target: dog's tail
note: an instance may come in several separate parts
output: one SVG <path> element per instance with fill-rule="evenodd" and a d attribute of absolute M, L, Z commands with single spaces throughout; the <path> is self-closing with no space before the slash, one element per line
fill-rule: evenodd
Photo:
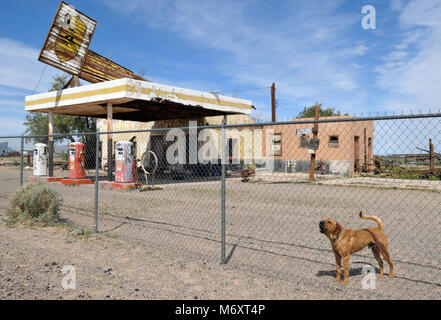
<path fill-rule="evenodd" d="M 360 218 L 365 219 L 373 220 L 377 222 L 378 226 L 380 231 L 383 230 L 383 224 L 381 220 L 381 219 L 376 216 L 373 216 L 363 215 L 361 210 L 359 214 Z"/>

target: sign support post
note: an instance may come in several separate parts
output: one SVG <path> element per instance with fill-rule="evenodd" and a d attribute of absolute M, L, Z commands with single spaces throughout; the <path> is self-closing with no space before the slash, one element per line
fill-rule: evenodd
<path fill-rule="evenodd" d="M 316 154 L 317 150 L 314 150 L 311 154 L 310 166 L 309 175 L 309 179 L 310 181 L 314 181 L 314 174 L 315 166 Z M 317 139 L 318 133 L 318 123 L 314 123 L 313 130 L 312 128 L 313 135 L 313 139 Z M 315 109 L 315 120 L 319 120 L 320 109 L 320 105 L 318 104 L 316 104 Z"/>

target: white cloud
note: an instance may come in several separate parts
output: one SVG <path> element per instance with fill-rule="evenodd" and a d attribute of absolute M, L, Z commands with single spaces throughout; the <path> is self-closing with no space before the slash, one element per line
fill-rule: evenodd
<path fill-rule="evenodd" d="M 0 135 L 11 135 L 20 134 L 25 131 L 25 127 L 23 125 L 23 118 L 9 117 L 0 117 Z"/>
<path fill-rule="evenodd" d="M 11 39 L 0 37 L 0 85 L 29 90 L 33 90 L 37 84 L 44 68 L 44 64 L 38 61 L 39 50 L 28 45 L 22 42 Z M 57 71 L 51 67 L 48 66 L 39 86 L 39 91 L 46 91 L 47 88 L 52 77 Z"/>
<path fill-rule="evenodd" d="M 389 26 L 364 34 L 366 40 L 358 40 L 354 34 L 360 27 L 360 12 L 351 12 L 340 10 L 342 1 L 321 1 L 317 0 L 281 2 L 277 4 L 277 18 L 268 17 L 270 13 L 262 12 L 259 3 L 254 1 L 191 1 L 187 0 L 143 1 L 103 1 L 117 12 L 128 15 L 132 21 L 145 24 L 150 28 L 171 32 L 195 45 L 217 49 L 216 64 L 221 74 L 228 79 L 229 85 L 264 87 L 276 82 L 278 99 L 286 102 L 279 108 L 294 116 L 298 110 L 292 110 L 293 106 L 310 105 L 319 100 L 334 105 L 344 112 L 349 112 L 400 108 L 407 110 L 421 106 L 439 107 L 441 99 L 441 72 L 441 0 L 392 0 L 390 4 L 392 22 L 398 16 L 397 25 Z M 268 109 L 269 100 L 265 97 L 253 103 Z M 379 57 L 374 56 L 374 49 L 384 53 Z M 394 42 L 390 42 L 391 34 L 395 35 Z M 380 15 L 377 20 L 380 27 L 382 21 Z"/>
<path fill-rule="evenodd" d="M 353 41 L 345 35 L 350 27 L 359 28 L 360 19 L 359 14 L 349 14 L 337 10 L 342 1 L 293 1 L 280 4 L 283 16 L 276 19 L 254 17 L 258 4 L 253 1 L 204 1 L 172 0 L 155 2 L 147 1 L 106 1 L 105 3 L 116 11 L 130 15 L 131 19 L 146 24 L 150 27 L 173 32 L 197 45 L 218 49 L 220 54 L 216 57 L 219 72 L 230 79 L 230 85 L 263 87 L 270 85 L 272 81 L 277 81 L 278 97 L 294 102 L 298 99 L 309 99 L 312 103 L 318 99 L 327 100 L 327 92 L 351 92 L 359 89 L 358 67 L 347 62 L 353 57 L 362 56 L 368 52 L 368 46 L 361 42 Z"/>
<path fill-rule="evenodd" d="M 391 51 L 384 59 L 384 60 L 389 61 L 399 61 L 404 59 L 407 57 L 408 53 L 404 51 Z"/>
<path fill-rule="evenodd" d="M 21 90 L 14 88 L 14 89 L 2 87 L 0 87 L 0 97 L 5 97 L 18 96 L 22 96 L 24 95 L 26 90 Z"/>
<path fill-rule="evenodd" d="M 401 11 L 404 5 L 405 1 L 406 0 L 391 0 L 390 6 L 392 10 L 399 11 Z"/>
<path fill-rule="evenodd" d="M 0 107 L 3 106 L 24 106 L 24 99 L 23 101 L 10 99 L 0 99 Z"/>
<path fill-rule="evenodd" d="M 25 95 L 29 94 L 36 88 L 36 93 L 46 91 L 48 87 L 53 75 L 62 72 L 48 66 L 43 76 L 42 75 L 44 64 L 38 61 L 39 50 L 28 45 L 22 42 L 11 39 L 0 37 L 0 135 L 10 135 L 22 133 L 25 129 L 23 125 L 25 110 L 24 103 Z M 40 81 L 37 89 L 36 85 Z M 18 97 L 16 99 L 11 97 Z"/>
<path fill-rule="evenodd" d="M 0 99 L 0 112 L 3 113 L 8 113 L 21 114 L 25 114 L 25 111 L 24 100 Z"/>
<path fill-rule="evenodd" d="M 396 46 L 396 49 L 400 50 L 407 49 L 410 45 L 414 44 L 418 41 L 425 37 L 427 35 L 427 31 L 423 30 L 420 28 L 416 29 L 413 29 L 405 33 L 404 39 Z"/>
<path fill-rule="evenodd" d="M 441 2 L 437 0 L 414 0 L 402 8 L 399 19 L 401 28 L 407 31 L 400 43 L 396 48 L 409 51 L 392 51 L 385 57 L 386 63 L 376 68 L 379 75 L 377 81 L 379 87 L 391 93 L 386 102 L 389 108 L 397 108 L 397 104 L 406 111 L 414 109 L 437 110 L 441 107 L 441 92 L 440 88 L 441 78 Z"/>

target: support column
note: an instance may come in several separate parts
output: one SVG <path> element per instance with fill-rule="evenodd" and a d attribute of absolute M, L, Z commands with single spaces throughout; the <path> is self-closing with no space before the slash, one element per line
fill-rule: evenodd
<path fill-rule="evenodd" d="M 51 136 L 54 132 L 53 127 L 53 112 L 49 110 L 48 115 L 48 136 L 49 134 L 48 143 L 48 162 L 49 166 L 48 175 L 49 177 L 53 177 L 53 137 Z"/>
<path fill-rule="evenodd" d="M 99 195 L 99 141 L 100 141 L 99 137 L 98 128 L 97 129 L 95 139 L 96 146 L 95 147 L 95 192 L 94 223 L 94 229 L 95 233 L 98 233 L 98 221 L 99 203 L 98 199 Z"/>
<path fill-rule="evenodd" d="M 227 117 L 225 114 L 222 121 L 221 130 L 221 264 L 227 264 L 226 257 L 226 198 L 226 164 L 228 160 L 227 151 L 227 134 L 225 126 L 227 123 Z"/>
<path fill-rule="evenodd" d="M 20 156 L 20 186 L 23 186 L 23 178 L 24 160 L 24 139 L 23 134 L 21 138 Z"/>
<path fill-rule="evenodd" d="M 108 133 L 110 134 L 107 134 L 107 150 L 108 176 L 108 180 L 111 181 L 113 180 L 113 173 L 112 175 L 113 169 L 113 163 L 112 159 L 113 151 L 113 143 L 112 134 Z M 107 132 L 111 132 L 112 130 L 113 107 L 113 106 L 110 102 L 107 105 Z"/>

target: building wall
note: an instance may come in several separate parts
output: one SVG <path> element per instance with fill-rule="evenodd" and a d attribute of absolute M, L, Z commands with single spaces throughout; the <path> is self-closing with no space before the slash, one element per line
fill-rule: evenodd
<path fill-rule="evenodd" d="M 300 147 L 301 134 L 296 130 L 312 128 L 313 124 L 296 124 L 295 122 L 301 120 L 312 120 L 312 118 L 306 119 L 294 119 L 292 125 L 257 126 L 227 129 L 227 138 L 234 140 L 233 154 L 230 154 L 230 158 L 242 163 L 246 160 L 249 162 L 266 157 L 267 140 L 271 131 L 275 134 L 281 134 L 281 143 L 282 151 L 281 155 L 274 155 L 274 170 L 279 171 L 296 171 L 301 172 L 309 170 L 311 156 L 307 148 Z M 373 159 L 374 125 L 373 121 L 358 121 L 351 122 L 320 123 L 318 127 L 319 148 L 316 152 L 316 163 L 324 161 L 326 173 L 343 174 L 353 174 L 355 159 L 355 142 L 354 137 L 358 136 L 358 159 L 361 166 L 365 165 L 365 154 L 366 156 L 366 165 L 368 169 L 372 168 Z M 141 122 L 112 120 L 112 131 L 183 127 L 188 127 L 188 120 L 176 120 L 149 122 Z M 140 159 L 145 151 L 152 148 L 152 141 L 151 136 L 161 136 L 158 141 L 165 141 L 166 131 L 119 134 L 113 134 L 113 142 L 124 140 L 129 140 L 136 136 L 137 146 L 137 158 Z M 226 117 L 228 124 L 254 123 L 253 119 L 246 115 L 230 115 Z M 217 152 L 217 158 L 220 158 L 221 146 L 221 131 L 217 129 L 206 129 L 211 138 L 215 141 Z M 196 119 L 198 126 L 211 125 L 221 125 L 223 116 Z M 102 165 L 107 164 L 107 136 L 101 135 L 102 149 Z M 98 120 L 98 129 L 102 132 L 107 130 L 106 119 Z M 330 143 L 330 136 L 338 137 L 338 145 Z M 205 142 L 198 142 L 198 148 Z M 313 134 L 306 134 L 309 139 Z"/>
<path fill-rule="evenodd" d="M 330 173 L 349 174 L 354 173 L 355 151 L 355 137 L 358 136 L 358 157 L 360 165 L 364 165 L 366 153 L 366 165 L 369 169 L 372 165 L 374 134 L 374 125 L 373 121 L 360 121 L 356 122 L 318 123 L 318 139 L 320 139 L 319 149 L 316 152 L 316 163 L 319 161 L 324 161 L 326 165 L 326 171 Z M 296 121 L 305 120 L 313 120 L 313 118 L 308 118 L 304 119 L 294 119 L 292 125 L 286 125 L 264 126 L 263 150 L 266 150 L 266 136 L 272 129 L 274 134 L 281 134 L 281 138 L 282 154 L 274 156 L 275 162 L 275 167 L 279 170 L 286 170 L 288 166 L 293 167 L 295 171 L 305 171 L 309 170 L 310 159 L 311 155 L 308 152 L 308 148 L 300 147 L 301 134 L 296 130 L 303 129 L 312 128 L 314 124 L 295 124 Z M 330 136 L 338 136 L 338 145 L 330 143 Z M 328 117 L 331 118 L 345 118 L 351 116 L 342 116 L 340 117 Z M 307 138 L 311 138 L 313 134 L 306 134 Z M 371 138 L 371 142 L 369 146 L 369 138 Z"/>
<path fill-rule="evenodd" d="M 255 156 L 255 155 L 262 156 L 262 146 L 261 142 L 262 136 L 262 127 L 252 127 L 228 128 L 227 131 L 227 139 L 234 140 L 233 149 L 230 155 L 230 158 L 241 162 L 245 161 L 251 163 Z M 254 124 L 255 122 L 249 115 L 228 115 L 226 120 L 228 124 Z M 217 137 L 218 155 L 219 159 L 221 156 L 221 129 L 209 129 L 211 132 L 213 137 Z M 205 118 L 206 125 L 220 125 L 224 116 L 219 116 L 215 117 L 209 117 Z"/>
<path fill-rule="evenodd" d="M 112 120 L 112 131 L 141 130 L 145 129 L 185 127 L 189 127 L 189 119 L 182 120 L 178 119 L 174 120 L 147 122 L 125 121 L 119 120 Z M 164 141 L 167 131 L 152 131 L 137 133 L 112 134 L 113 143 L 124 140 L 129 142 L 135 135 L 137 144 L 137 158 L 140 159 L 146 150 L 152 148 L 151 144 L 153 140 L 150 138 L 153 136 L 162 136 Z M 249 128 L 238 128 L 237 130 L 227 130 L 227 138 L 236 139 L 241 142 L 238 146 L 239 150 L 237 153 L 240 159 L 243 160 L 254 152 L 254 138 L 253 131 Z M 217 157 L 220 158 L 221 146 L 221 136 L 220 129 L 205 129 L 207 134 L 212 138 L 215 143 L 217 151 Z M 247 115 L 227 115 L 227 123 L 232 124 L 254 123 L 253 119 Z M 215 116 L 196 119 L 197 126 L 212 125 L 220 125 L 224 116 Z M 107 165 L 107 135 L 100 135 L 100 141 L 102 146 L 101 159 L 101 166 Z M 107 119 L 97 119 L 97 127 L 100 132 L 107 132 Z M 261 139 L 262 133 L 257 139 L 257 150 L 261 148 Z M 198 147 L 204 143 L 198 142 Z"/>

